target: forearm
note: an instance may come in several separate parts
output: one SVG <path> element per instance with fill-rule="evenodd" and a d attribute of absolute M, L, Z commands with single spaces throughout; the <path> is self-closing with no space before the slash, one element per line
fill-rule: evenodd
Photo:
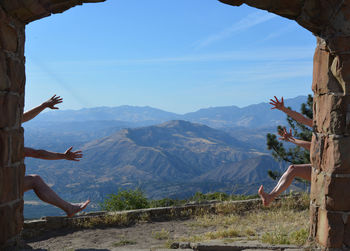
<path fill-rule="evenodd" d="M 47 107 L 43 104 L 40 105 L 24 113 L 22 119 L 22 123 L 25 122 L 26 122 L 34 118 L 35 117 L 45 109 Z"/>
<path fill-rule="evenodd" d="M 306 141 L 301 140 L 293 138 L 289 141 L 292 143 L 298 146 L 302 147 L 307 150 L 310 151 L 311 143 L 312 142 Z"/>
<path fill-rule="evenodd" d="M 284 107 L 280 110 L 282 111 L 295 120 L 300 123 L 307 126 L 312 127 L 313 125 L 313 123 L 312 119 L 307 118 L 301 114 L 290 109 L 288 108 Z"/>
<path fill-rule="evenodd" d="M 42 159 L 47 160 L 55 160 L 66 159 L 65 154 L 61 153 L 52 152 L 44 150 L 40 150 L 28 148 L 23 149 L 25 153 L 25 157 L 29 157 Z"/>

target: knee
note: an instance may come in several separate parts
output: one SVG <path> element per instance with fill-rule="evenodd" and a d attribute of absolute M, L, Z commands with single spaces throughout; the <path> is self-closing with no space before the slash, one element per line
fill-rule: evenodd
<path fill-rule="evenodd" d="M 34 175 L 28 175 L 28 176 L 33 184 L 38 185 L 36 184 L 40 184 L 44 182 L 42 178 L 38 175 L 36 174 L 32 174 Z"/>
<path fill-rule="evenodd" d="M 296 166 L 294 165 L 290 165 L 287 170 L 288 173 L 295 173 L 296 169 Z"/>

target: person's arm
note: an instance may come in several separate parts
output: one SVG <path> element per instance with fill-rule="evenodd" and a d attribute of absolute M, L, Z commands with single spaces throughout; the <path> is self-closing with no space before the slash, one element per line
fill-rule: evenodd
<path fill-rule="evenodd" d="M 294 144 L 298 146 L 302 147 L 310 152 L 311 142 L 297 139 L 292 136 L 292 133 L 291 128 L 289 132 L 285 129 L 287 128 L 283 128 L 283 130 L 281 130 L 278 132 L 281 137 L 278 139 L 293 143 Z"/>
<path fill-rule="evenodd" d="M 271 99 L 269 100 L 271 101 L 270 104 L 274 106 L 270 109 L 277 109 L 282 111 L 295 120 L 300 123 L 308 126 L 311 127 L 313 126 L 313 120 L 306 117 L 299 113 L 288 108 L 284 106 L 284 101 L 282 96 L 281 100 L 280 102 L 276 96 L 274 96 L 275 100 Z"/>
<path fill-rule="evenodd" d="M 40 105 L 24 113 L 22 119 L 22 123 L 30 120 L 37 116 L 37 115 L 45 109 L 47 108 L 54 109 L 58 109 L 60 108 L 54 106 L 56 105 L 63 102 L 63 99 L 59 96 L 54 95 L 54 96 Z"/>
<path fill-rule="evenodd" d="M 81 151 L 77 151 L 73 152 L 71 147 L 64 152 L 65 153 L 60 153 L 52 152 L 44 150 L 39 150 L 31 148 L 24 147 L 24 151 L 25 157 L 29 157 L 42 159 L 49 160 L 58 160 L 62 159 L 75 161 L 79 161 L 82 157 L 82 153 Z"/>

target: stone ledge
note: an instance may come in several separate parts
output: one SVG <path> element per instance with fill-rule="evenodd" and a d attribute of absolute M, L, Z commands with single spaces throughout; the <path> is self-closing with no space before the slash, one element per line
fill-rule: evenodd
<path fill-rule="evenodd" d="M 214 213 L 232 211 L 247 211 L 262 208 L 261 199 L 249 199 L 251 200 L 231 201 L 222 202 L 212 201 L 204 203 L 192 204 L 188 204 L 183 206 L 167 207 L 141 209 L 113 212 L 107 212 L 105 211 L 86 213 L 70 218 L 62 216 L 48 217 L 42 217 L 41 219 L 33 220 L 26 220 L 24 223 L 24 228 L 22 232 L 22 238 L 27 240 L 38 237 L 51 231 L 62 229 L 69 229 L 74 230 L 98 227 L 116 227 L 132 225 L 138 222 L 151 222 L 187 219 L 192 216 L 204 213 Z"/>

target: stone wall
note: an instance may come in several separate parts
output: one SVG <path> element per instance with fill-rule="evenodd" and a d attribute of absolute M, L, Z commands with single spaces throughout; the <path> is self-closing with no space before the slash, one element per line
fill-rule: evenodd
<path fill-rule="evenodd" d="M 314 71 L 312 88 L 314 92 L 314 130 L 312 143 L 311 158 L 313 166 L 311 193 L 311 219 L 312 225 L 311 232 L 311 236 L 316 239 L 319 244 L 325 248 L 350 248 L 350 201 L 348 198 L 348 192 L 350 188 L 350 84 L 350 37 L 334 37 L 326 40 L 319 37 L 314 57 Z"/>
<path fill-rule="evenodd" d="M 128 226 L 140 222 L 151 222 L 177 220 L 187 219 L 194 216 L 211 213 L 223 213 L 242 212 L 246 213 L 253 210 L 260 209 L 263 207 L 260 199 L 251 199 L 249 200 L 218 202 L 212 201 L 196 204 L 190 204 L 179 206 L 152 208 L 114 212 L 105 212 L 105 211 L 89 213 L 83 213 L 82 215 L 71 218 L 63 217 L 46 217 L 36 220 L 29 220 L 25 221 L 22 235 L 23 239 L 28 240 L 44 237 L 46 235 L 54 235 L 55 231 L 64 229 L 77 230 L 86 228 L 105 227 L 117 227 Z M 294 198 L 295 199 L 301 198 L 297 194 Z"/>
<path fill-rule="evenodd" d="M 24 41 L 25 43 L 25 28 L 24 24 L 8 15 L 0 5 L 0 115 L 1 113 L 0 122 L 0 247 L 8 244 L 13 245 L 16 241 L 19 234 L 22 228 L 23 222 L 22 209 L 23 211 L 23 180 L 25 169 L 23 162 L 23 130 L 21 127 L 21 122 L 24 100 L 25 74 Z"/>

